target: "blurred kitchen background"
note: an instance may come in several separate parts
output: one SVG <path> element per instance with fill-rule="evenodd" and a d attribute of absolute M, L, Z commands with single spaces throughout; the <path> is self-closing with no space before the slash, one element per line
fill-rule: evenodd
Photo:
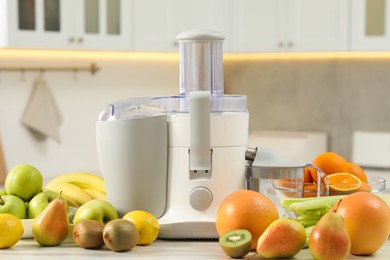
<path fill-rule="evenodd" d="M 216 29 L 225 35 L 224 56 L 225 93 L 247 95 L 250 118 L 250 146 L 266 146 L 276 150 L 288 159 L 309 162 L 318 154 L 325 151 L 334 151 L 361 165 L 371 174 L 390 177 L 390 112 L 390 3 L 386 0 L 85 0 L 0 0 L 0 172 L 3 177 L 15 164 L 28 163 L 37 167 L 47 178 L 72 171 L 87 171 L 99 173 L 95 137 L 95 123 L 100 111 L 111 102 L 131 97 L 177 95 L 179 90 L 179 64 L 178 47 L 175 38 L 178 33 L 193 28 Z M 39 122 L 42 117 L 46 119 L 39 127 L 55 135 L 41 135 L 26 124 Z M 26 108 L 33 106 L 36 114 L 26 116 Z"/>

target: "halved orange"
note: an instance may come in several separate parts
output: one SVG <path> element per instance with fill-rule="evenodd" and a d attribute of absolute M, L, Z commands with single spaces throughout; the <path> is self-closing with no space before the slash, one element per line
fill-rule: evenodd
<path fill-rule="evenodd" d="M 352 174 L 344 172 L 339 172 L 341 173 L 335 173 L 327 175 L 327 180 L 329 185 L 329 189 L 335 191 L 342 191 L 342 192 L 358 190 L 361 186 L 362 182 L 359 178 Z"/>
<path fill-rule="evenodd" d="M 370 185 L 366 183 L 362 182 L 362 184 L 359 188 L 358 191 L 371 191 L 372 188 L 371 185 Z"/>

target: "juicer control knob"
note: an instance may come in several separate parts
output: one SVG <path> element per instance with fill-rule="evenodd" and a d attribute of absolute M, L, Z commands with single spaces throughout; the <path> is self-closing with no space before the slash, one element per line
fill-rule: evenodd
<path fill-rule="evenodd" d="M 191 206 L 196 210 L 200 211 L 205 210 L 210 207 L 211 204 L 213 200 L 213 196 L 210 190 L 204 187 L 196 187 L 190 192 L 189 199 Z"/>

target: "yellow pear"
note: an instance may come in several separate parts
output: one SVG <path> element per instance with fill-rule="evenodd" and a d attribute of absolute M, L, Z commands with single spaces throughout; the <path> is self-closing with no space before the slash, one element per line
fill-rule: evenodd
<path fill-rule="evenodd" d="M 318 223 L 316 224 L 311 233 L 309 240 L 309 249 L 312 255 L 316 259 L 346 259 L 350 253 L 351 243 L 347 228 L 342 215 L 337 212 L 337 209 L 341 201 L 341 199 L 334 210 L 334 208 L 329 210 L 326 214 L 322 216 Z"/>
<path fill-rule="evenodd" d="M 266 258 L 289 258 L 294 256 L 301 251 L 305 244 L 306 240 L 306 233 L 305 229 L 302 224 L 294 220 L 286 218 L 282 218 L 276 220 L 271 223 L 258 239 L 257 248 L 257 252 L 261 257 Z"/>
<path fill-rule="evenodd" d="M 65 201 L 60 199 L 53 199 L 44 209 L 33 221 L 32 230 L 34 238 L 40 245 L 45 246 L 56 246 L 61 244 L 65 240 L 68 235 L 69 231 L 69 222 L 67 214 L 67 205 Z"/>

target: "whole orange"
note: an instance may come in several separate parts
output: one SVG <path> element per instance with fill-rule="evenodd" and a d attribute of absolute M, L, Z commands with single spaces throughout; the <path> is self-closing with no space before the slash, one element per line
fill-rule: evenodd
<path fill-rule="evenodd" d="M 337 211 L 344 219 L 351 241 L 351 254 L 358 255 L 369 255 L 374 253 L 384 245 L 388 238 L 390 233 L 390 210 L 386 202 L 373 193 L 361 191 L 346 196 L 342 200 L 338 207 Z"/>
<path fill-rule="evenodd" d="M 312 162 L 312 164 L 321 169 L 326 175 L 334 173 L 347 172 L 348 172 L 349 169 L 347 160 L 345 158 L 338 154 L 333 152 L 326 152 L 317 156 Z M 317 183 L 318 181 L 317 174 L 317 170 L 310 168 L 310 171 L 312 179 Z"/>
<path fill-rule="evenodd" d="M 252 238 L 252 242 L 251 249 L 255 251 L 258 239 L 267 227 L 275 220 L 279 218 L 278 210 L 270 198 L 258 192 L 250 190 L 238 190 L 228 195 L 220 204 L 216 214 L 216 228 L 219 235 L 220 236 L 225 233 L 234 229 L 245 229 L 251 232 Z"/>
<path fill-rule="evenodd" d="M 349 170 L 348 168 L 348 172 L 354 175 L 359 178 L 362 182 L 367 183 L 368 181 L 367 177 L 364 170 L 358 165 L 354 163 L 350 162 L 347 163 Z"/>

